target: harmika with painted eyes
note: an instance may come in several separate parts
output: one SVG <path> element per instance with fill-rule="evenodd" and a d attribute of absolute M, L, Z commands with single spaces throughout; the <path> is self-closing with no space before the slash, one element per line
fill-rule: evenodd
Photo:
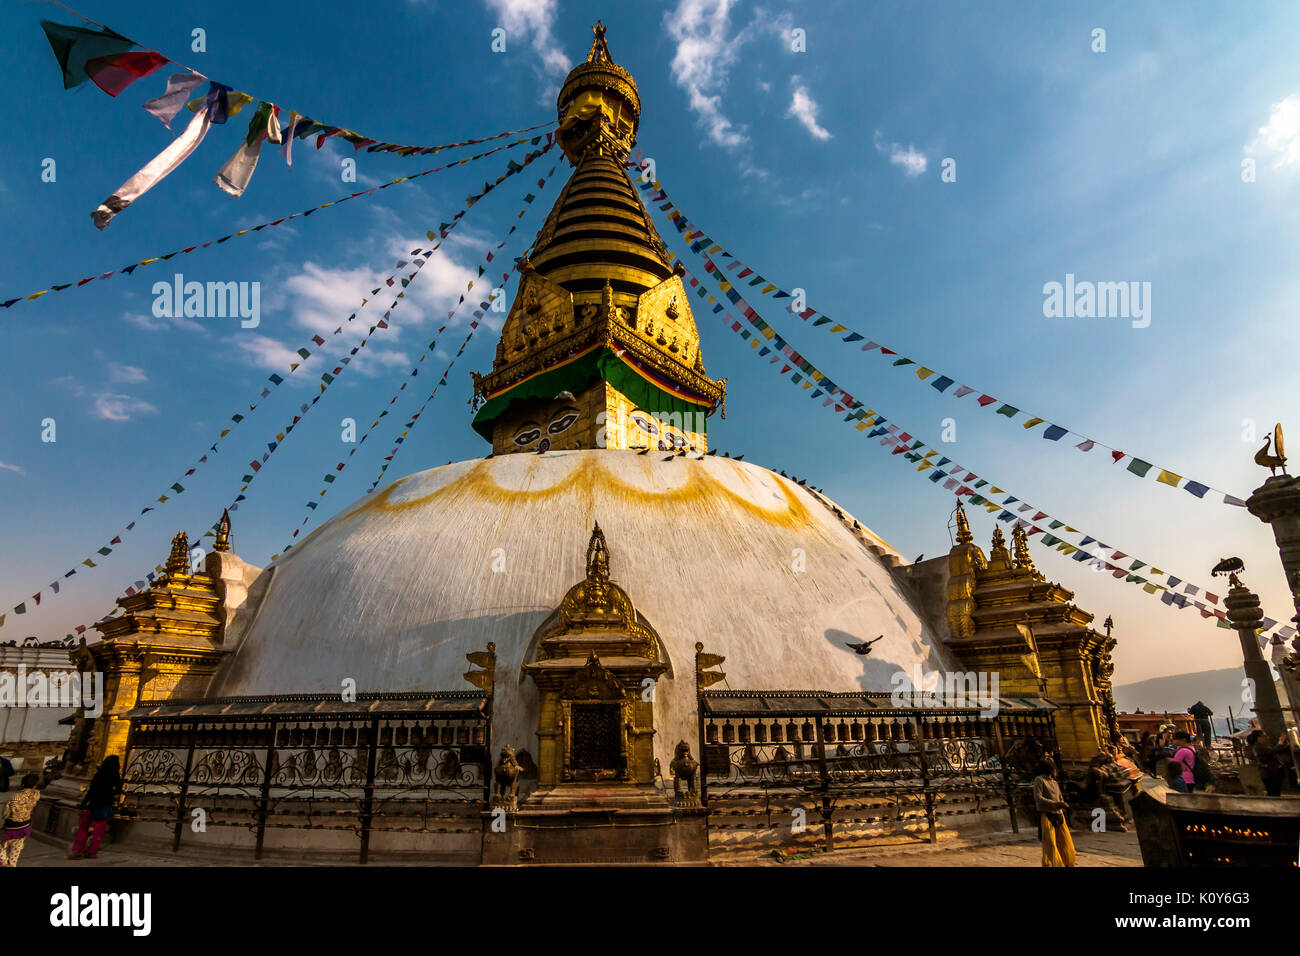
<path fill-rule="evenodd" d="M 533 421 L 526 421 L 520 425 L 513 439 L 514 443 L 519 450 L 528 449 L 535 445 L 537 451 L 545 451 L 550 449 L 553 439 L 570 429 L 577 421 L 579 417 L 578 408 L 566 406 L 558 410 L 544 428 L 540 423 Z"/>
<path fill-rule="evenodd" d="M 657 444 L 659 450 L 675 450 L 685 447 L 687 443 L 685 437 L 655 418 L 640 411 L 633 411 L 629 416 L 642 432 L 651 437 L 658 439 Z M 629 447 L 646 447 L 639 443 L 632 442 L 629 435 Z"/>

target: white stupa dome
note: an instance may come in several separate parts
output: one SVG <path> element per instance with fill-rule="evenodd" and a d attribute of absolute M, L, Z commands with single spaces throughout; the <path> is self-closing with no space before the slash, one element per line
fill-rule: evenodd
<path fill-rule="evenodd" d="M 677 739 L 695 740 L 694 645 L 725 656 L 726 688 L 889 692 L 896 671 L 951 669 L 955 663 L 888 564 L 889 547 L 813 492 L 756 465 L 721 457 L 664 459 L 663 452 L 576 450 L 469 460 L 413 474 L 344 509 L 262 573 L 270 577 L 240 613 L 248 628 L 207 692 L 214 696 L 340 692 L 349 677 L 361 692 L 465 689 L 466 654 L 495 642 L 498 657 L 493 740 L 537 753 L 537 690 L 520 668 L 532 658 L 534 633 L 584 573 L 584 558 L 593 523 L 598 521 L 608 540 L 611 575 L 661 637 L 669 669 L 655 689 L 656 752 L 666 767 Z M 866 657 L 845 646 L 882 636 Z"/>

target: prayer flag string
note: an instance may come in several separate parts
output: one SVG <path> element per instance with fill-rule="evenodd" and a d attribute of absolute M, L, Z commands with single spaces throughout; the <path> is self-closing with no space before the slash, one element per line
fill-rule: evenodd
<path fill-rule="evenodd" d="M 713 314 L 744 339 L 759 358 L 771 355 L 769 365 L 781 364 L 780 372 L 816 399 L 825 396 L 822 407 L 834 406 L 836 412 L 845 413 L 843 420 L 870 438 L 881 438 L 881 446 L 916 466 L 915 473 L 929 472 L 928 479 L 959 497 L 996 515 L 996 519 L 1024 528 L 1029 536 L 1044 534 L 1040 542 L 1094 568 L 1108 570 L 1115 579 L 1136 585 L 1169 606 L 1194 607 L 1206 618 L 1215 617 L 1219 627 L 1230 628 L 1225 611 L 1217 607 L 1220 596 L 1154 566 L 1082 532 L 971 471 L 888 420 L 850 395 L 786 342 L 739 294 L 728 296 L 755 330 L 757 335 L 732 318 L 719 301 L 698 278 L 683 269 L 687 287 L 713 307 Z M 1048 531 L 1061 531 L 1084 536 L 1077 546 Z M 1279 637 L 1291 637 L 1296 629 L 1286 624 L 1276 630 Z M 716 281 L 717 269 L 706 255 L 706 270 Z M 1263 631 L 1277 626 L 1279 621 L 1266 617 Z M 1155 584 L 1149 579 L 1154 576 L 1165 577 L 1166 584 Z M 1132 559 L 1127 569 L 1113 562 Z M 1085 549 L 1095 544 L 1097 554 Z M 989 495 L 999 495 L 1002 501 L 994 501 Z M 1136 573 L 1145 568 L 1145 576 Z"/>
<path fill-rule="evenodd" d="M 405 177 L 400 177 L 383 184 L 299 212 L 262 223 L 213 240 L 188 246 L 163 255 L 148 258 L 102 274 L 92 275 L 75 282 L 58 284 L 31 294 L 0 301 L 0 308 L 9 308 L 21 302 L 34 301 L 51 292 L 60 292 L 70 288 L 80 288 L 95 280 L 105 280 L 116 275 L 132 275 L 136 269 L 221 244 L 229 240 L 258 232 L 264 228 L 277 226 L 301 217 L 305 218 L 320 210 L 337 206 L 354 199 L 372 195 L 381 190 L 487 157 L 502 150 L 514 148 L 525 143 L 536 146 L 543 138 L 552 143 L 551 133 L 543 137 L 522 138 L 466 158 Z M 440 228 L 446 228 L 449 224 L 443 223 Z"/>
<path fill-rule="evenodd" d="M 1207 484 L 1181 475 L 1012 405 L 964 384 L 931 366 L 905 356 L 809 307 L 795 308 L 795 303 L 804 304 L 790 293 L 742 262 L 690 220 L 669 200 L 661 182 L 636 180 L 642 192 L 654 192 L 646 199 L 665 213 L 692 253 L 702 258 L 707 254 L 727 261 L 723 267 L 711 267 L 719 289 L 734 303 L 739 295 L 737 288 L 743 279 L 761 295 L 772 295 L 774 300 L 787 299 L 786 311 L 840 338 L 843 343 L 863 343 L 860 351 L 876 353 L 893 361 L 891 366 L 913 372 L 917 381 L 957 400 L 972 394 L 978 407 L 995 409 L 995 413 L 1019 424 L 1028 431 L 1044 426 L 1039 434 L 1043 440 L 1059 443 L 1069 435 L 1068 443 L 1084 453 L 1100 448 L 1109 452 L 1113 465 L 1127 460 L 1125 471 L 1139 478 L 1152 477 L 1157 484 L 1182 489 L 1202 500 L 1211 491 L 1227 505 L 1245 507 L 1244 499 Z M 634 161 L 629 166 L 642 169 L 642 164 Z"/>

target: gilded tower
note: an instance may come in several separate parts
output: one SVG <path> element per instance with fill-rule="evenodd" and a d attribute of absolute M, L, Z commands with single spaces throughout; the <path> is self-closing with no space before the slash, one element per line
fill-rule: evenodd
<path fill-rule="evenodd" d="M 723 402 L 725 383 L 707 377 L 684 284 L 626 172 L 625 163 L 639 126 L 640 100 L 634 78 L 610 57 L 603 26 L 598 23 L 590 53 L 567 77 L 557 101 L 560 124 L 555 136 L 574 170 L 544 224 L 530 256 L 521 261 L 519 289 L 501 334 L 490 374 L 474 376 L 475 398 L 483 403 L 474 420 L 474 428 L 493 443 L 493 453 L 589 448 L 707 449 L 707 419 Z"/>

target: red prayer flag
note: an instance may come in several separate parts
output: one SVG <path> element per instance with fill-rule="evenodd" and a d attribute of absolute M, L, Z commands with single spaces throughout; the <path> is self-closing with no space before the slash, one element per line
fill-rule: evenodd
<path fill-rule="evenodd" d="M 170 61 L 159 52 L 141 50 L 100 57 L 86 62 L 86 73 L 96 85 L 111 96 L 116 96 L 136 80 L 148 75 Z"/>

